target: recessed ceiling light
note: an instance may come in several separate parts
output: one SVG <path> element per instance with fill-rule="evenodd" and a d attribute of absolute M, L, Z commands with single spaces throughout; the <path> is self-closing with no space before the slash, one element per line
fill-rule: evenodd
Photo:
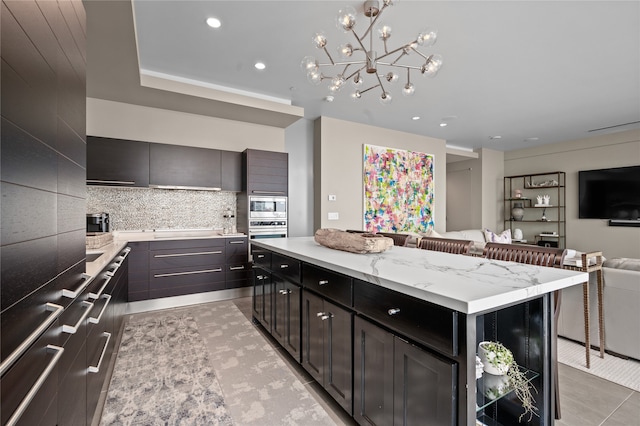
<path fill-rule="evenodd" d="M 216 18 L 211 17 L 206 20 L 207 25 L 208 25 L 213 28 L 218 28 L 221 26 L 221 22 L 220 20 Z"/>
<path fill-rule="evenodd" d="M 446 127 L 448 124 L 446 122 L 442 122 L 438 125 L 441 127 Z"/>
<path fill-rule="evenodd" d="M 537 137 L 529 137 L 524 139 L 525 142 L 530 142 L 537 141 L 540 139 Z"/>
<path fill-rule="evenodd" d="M 324 100 L 327 102 L 333 102 L 334 100 L 334 96 L 330 95 L 328 95 L 324 97 Z"/>
<path fill-rule="evenodd" d="M 492 140 L 497 140 L 502 139 L 502 136 L 496 135 L 494 136 L 489 136 L 489 139 Z"/>
<path fill-rule="evenodd" d="M 421 119 L 421 117 L 419 116 L 414 116 L 413 115 L 412 120 L 416 121 Z"/>
<path fill-rule="evenodd" d="M 254 66 L 254 67 L 259 70 L 263 70 L 267 67 L 266 66 L 263 62 L 256 62 Z"/>

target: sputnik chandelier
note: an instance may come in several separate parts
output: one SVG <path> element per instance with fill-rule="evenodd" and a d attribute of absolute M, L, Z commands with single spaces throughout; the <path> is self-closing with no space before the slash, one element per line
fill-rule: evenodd
<path fill-rule="evenodd" d="M 364 1 L 364 15 L 369 18 L 369 25 L 360 37 L 355 31 L 356 21 L 356 12 L 353 7 L 347 6 L 340 10 L 336 18 L 336 25 L 346 32 L 352 32 L 357 44 L 346 43 L 338 46 L 338 52 L 345 61 L 334 61 L 327 48 L 327 37 L 321 32 L 316 33 L 313 38 L 314 45 L 326 53 L 330 63 L 320 63 L 314 56 L 306 56 L 301 63 L 301 67 L 307 74 L 308 80 L 315 85 L 319 85 L 325 80 L 330 80 L 329 89 L 331 95 L 343 89 L 350 80 L 356 90 L 351 94 L 352 99 L 359 100 L 364 93 L 380 87 L 381 94 L 379 100 L 383 105 L 391 102 L 393 96 L 385 89 L 385 84 L 397 81 L 400 77 L 393 71 L 406 70 L 406 83 L 402 90 L 403 95 L 410 96 L 414 94 L 416 88 L 410 79 L 411 70 L 417 70 L 425 77 L 434 77 L 442 65 L 442 57 L 438 54 L 426 55 L 417 50 L 419 46 L 428 47 L 433 45 L 437 38 L 437 31 L 433 29 L 426 29 L 418 34 L 415 40 L 391 50 L 388 49 L 387 43 L 392 34 L 389 26 L 380 24 L 377 30 L 378 38 L 382 40 L 384 52 L 379 56 L 373 45 L 374 38 L 373 33 L 377 22 L 385 9 L 393 4 L 393 0 L 383 0 L 381 9 L 378 1 Z M 322 67 L 338 67 L 337 75 L 333 76 L 324 75 Z M 416 58 L 416 54 L 421 58 L 417 65 L 409 65 L 402 63 L 406 57 Z M 365 74 L 371 74 L 374 78 L 371 87 L 363 88 Z M 368 36 L 368 49 L 365 45 Z"/>

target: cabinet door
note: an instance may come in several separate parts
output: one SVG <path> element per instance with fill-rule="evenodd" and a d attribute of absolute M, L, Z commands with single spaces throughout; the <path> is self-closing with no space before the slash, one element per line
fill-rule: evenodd
<path fill-rule="evenodd" d="M 91 136 L 87 136 L 87 165 L 86 174 L 87 184 L 121 186 L 145 187 L 149 186 L 149 143 Z"/>
<path fill-rule="evenodd" d="M 393 425 L 406 425 L 427 424 L 437 426 L 456 425 L 456 399 L 455 385 L 457 381 L 457 366 L 455 362 L 438 357 L 395 336 L 394 345 L 394 420 Z"/>
<path fill-rule="evenodd" d="M 325 325 L 324 344 L 325 349 L 324 378 L 324 387 L 328 392 L 349 414 L 353 413 L 353 353 L 352 324 L 353 314 L 325 300 L 323 314 L 320 318 Z"/>
<path fill-rule="evenodd" d="M 393 344 L 394 335 L 357 316 L 354 321 L 354 411 L 353 416 L 360 425 L 370 425 L 385 426 L 393 424 Z"/>
<path fill-rule="evenodd" d="M 325 345 L 324 337 L 325 333 L 324 329 L 325 323 L 322 319 L 323 316 L 328 315 L 324 310 L 324 304 L 322 299 L 314 294 L 304 290 L 302 300 L 303 305 L 302 312 L 302 340 L 303 344 L 302 357 L 302 365 L 311 375 L 320 384 L 324 385 Z"/>
<path fill-rule="evenodd" d="M 149 298 L 149 242 L 145 241 L 143 242 L 131 242 L 127 245 L 131 248 L 128 258 L 129 271 L 128 282 L 127 299 L 129 302 L 134 301 L 145 300 Z"/>
<path fill-rule="evenodd" d="M 269 333 L 272 333 L 272 309 L 273 287 L 270 273 L 260 268 L 255 268 L 253 271 L 254 276 L 253 311 L 254 318 L 258 320 Z"/>
<path fill-rule="evenodd" d="M 223 191 L 242 192 L 242 152 L 226 151 L 221 151 L 221 187 Z"/>
<path fill-rule="evenodd" d="M 220 173 L 221 155 L 219 150 L 163 144 L 150 144 L 150 168 L 149 181 L 150 185 L 182 186 L 193 187 L 221 188 L 221 177 Z"/>
<path fill-rule="evenodd" d="M 273 322 L 272 327 L 272 334 L 291 355 L 300 363 L 301 306 L 301 292 L 299 286 L 273 274 L 272 279 L 274 286 Z"/>
<path fill-rule="evenodd" d="M 247 194 L 252 195 L 272 194 L 275 195 L 287 195 L 288 191 L 288 154 L 286 153 L 248 149 L 244 151 L 245 159 L 245 163 L 244 167 L 245 173 L 244 179 L 246 179 L 245 187 Z"/>

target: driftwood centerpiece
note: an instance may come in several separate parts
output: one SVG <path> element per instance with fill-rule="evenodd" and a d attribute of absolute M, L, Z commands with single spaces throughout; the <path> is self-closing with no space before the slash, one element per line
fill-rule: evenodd
<path fill-rule="evenodd" d="M 337 229 L 331 228 L 321 228 L 316 231 L 314 237 L 316 242 L 326 247 L 354 253 L 378 253 L 383 252 L 393 246 L 393 239 L 381 235 L 368 233 L 351 233 Z"/>

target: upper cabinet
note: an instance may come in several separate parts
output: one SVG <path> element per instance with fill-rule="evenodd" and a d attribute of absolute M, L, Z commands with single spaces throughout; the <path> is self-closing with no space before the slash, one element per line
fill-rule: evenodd
<path fill-rule="evenodd" d="M 240 192 L 242 191 L 242 180 L 241 176 L 242 164 L 242 152 L 228 151 L 221 151 L 221 186 L 223 191 Z"/>
<path fill-rule="evenodd" d="M 144 187 L 149 186 L 149 142 L 144 142 L 107 138 L 103 137 L 87 136 L 87 184 L 113 186 Z"/>
<path fill-rule="evenodd" d="M 242 179 L 243 177 L 243 189 L 249 195 L 288 195 L 288 153 L 266 151 L 260 150 L 248 149 L 244 151 Z"/>
<path fill-rule="evenodd" d="M 149 184 L 153 186 L 172 186 L 221 189 L 221 151 L 212 149 L 198 148 L 183 146 L 153 143 L 150 147 L 150 162 Z"/>

